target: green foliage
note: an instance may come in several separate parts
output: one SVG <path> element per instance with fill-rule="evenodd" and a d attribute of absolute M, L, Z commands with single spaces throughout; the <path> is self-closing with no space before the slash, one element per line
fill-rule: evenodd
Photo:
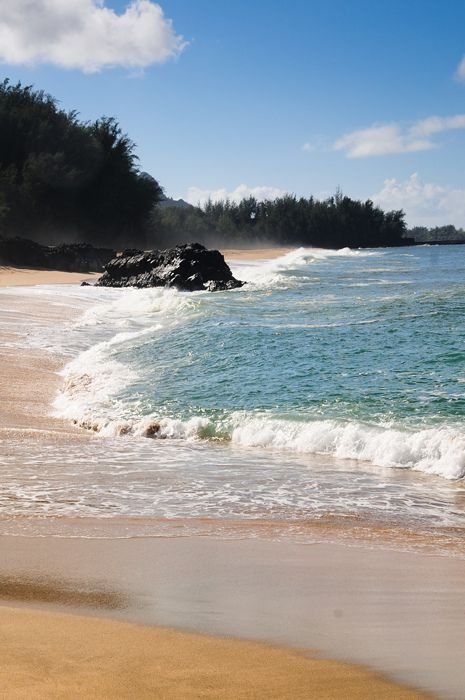
<path fill-rule="evenodd" d="M 65 239 L 87 241 L 100 245 L 145 245 L 148 217 L 161 195 L 161 188 L 155 180 L 139 172 L 133 143 L 123 132 L 113 118 L 103 117 L 92 123 L 83 123 L 78 120 L 76 112 L 66 112 L 58 108 L 56 100 L 41 91 L 34 91 L 31 86 L 13 85 L 6 79 L 0 86 L 0 226 L 8 235 L 21 235 L 47 242 Z"/>
<path fill-rule="evenodd" d="M 187 240 L 194 240 L 226 246 L 267 243 L 307 245 L 331 248 L 392 246 L 405 244 L 404 234 L 406 230 L 403 211 L 384 212 L 369 200 L 362 202 L 343 196 L 339 190 L 335 196 L 323 201 L 312 198 L 298 198 L 290 194 L 271 201 L 258 202 L 253 196 L 236 203 L 227 200 L 214 202 L 208 201 L 203 208 L 193 207 L 189 210 L 170 208 L 162 210 L 159 222 L 159 230 L 165 241 L 181 242 Z"/>

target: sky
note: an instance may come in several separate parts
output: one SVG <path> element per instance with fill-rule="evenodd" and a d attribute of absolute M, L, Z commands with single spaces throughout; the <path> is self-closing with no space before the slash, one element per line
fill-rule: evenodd
<path fill-rule="evenodd" d="M 77 110 L 84 121 L 112 115 L 136 144 L 141 169 L 156 177 L 168 195 L 195 203 L 226 196 L 235 199 L 251 194 L 269 199 L 284 193 L 325 198 L 340 188 L 344 194 L 364 200 L 370 198 L 385 209 L 404 209 L 408 226 L 453 224 L 465 228 L 465 2 L 461 0 L 287 0 L 194 0 L 0 0 L 0 75 L 52 93 L 64 110 Z"/>

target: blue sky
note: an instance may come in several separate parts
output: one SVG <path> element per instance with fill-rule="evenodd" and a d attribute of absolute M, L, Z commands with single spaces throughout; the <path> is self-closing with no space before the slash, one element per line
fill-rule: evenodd
<path fill-rule="evenodd" d="M 162 0 L 159 7 L 150 0 L 3 0 L 0 16 L 0 58 L 2 75 L 47 90 L 67 109 L 77 109 L 84 120 L 104 115 L 115 116 L 137 145 L 141 167 L 156 177 L 169 195 L 199 201 L 210 195 L 236 197 L 251 192 L 263 197 L 289 191 L 298 195 L 328 196 L 338 187 L 353 197 L 373 198 L 385 208 L 405 208 L 408 224 L 465 224 L 465 61 L 465 3 L 461 0 L 435 1 L 295 0 L 285 4 L 276 0 L 223 2 L 216 0 Z"/>

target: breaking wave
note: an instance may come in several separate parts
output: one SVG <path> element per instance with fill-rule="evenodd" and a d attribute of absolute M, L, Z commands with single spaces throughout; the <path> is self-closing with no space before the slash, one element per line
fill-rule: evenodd
<path fill-rule="evenodd" d="M 254 288 L 286 288 L 298 285 L 311 274 L 310 264 L 334 258 L 338 259 L 346 257 L 353 258 L 377 256 L 383 253 L 373 251 L 355 250 L 346 247 L 338 250 L 301 247 L 275 259 L 233 264 L 231 266 L 234 276 L 245 281 Z"/>
<path fill-rule="evenodd" d="M 465 434 L 458 429 L 442 426 L 409 432 L 396 428 L 389 428 L 353 422 L 331 420 L 315 421 L 300 421 L 277 419 L 270 417 L 259 418 L 251 413 L 238 415 L 234 413 L 217 421 L 204 416 L 194 416 L 185 420 L 154 415 L 130 420 L 119 418 L 111 420 L 89 416 L 77 421 L 82 426 L 112 437 L 123 435 L 176 440 L 220 440 L 244 447 L 305 455 L 327 455 L 342 460 L 353 460 L 370 463 L 383 468 L 411 469 L 451 479 L 459 479 L 465 476 Z"/>
<path fill-rule="evenodd" d="M 64 386 L 54 405 L 54 414 L 107 436 L 140 436 L 177 440 L 219 440 L 246 448 L 310 455 L 327 455 L 342 460 L 357 460 L 382 467 L 409 469 L 453 479 L 465 477 L 465 435 L 457 421 L 442 421 L 433 416 L 419 419 L 417 426 L 411 425 L 407 429 L 401 419 L 390 422 L 371 420 L 367 409 L 367 420 L 355 420 L 346 416 L 330 417 L 321 410 L 316 417 L 297 410 L 278 418 L 280 395 L 276 394 L 276 411 L 262 412 L 247 404 L 247 410 L 237 410 L 238 406 L 199 411 L 194 401 L 177 410 L 154 409 L 145 401 L 144 390 L 157 391 L 143 384 L 146 379 L 137 364 L 131 360 L 134 350 L 155 341 L 160 335 L 175 334 L 179 326 L 190 322 L 189 332 L 197 335 L 205 346 L 222 335 L 208 336 L 206 321 L 221 308 L 224 315 L 218 327 L 226 327 L 233 312 L 238 313 L 234 300 L 241 300 L 246 314 L 256 313 L 257 325 L 263 321 L 259 305 L 250 312 L 244 301 L 256 290 L 282 289 L 301 285 L 303 280 L 312 278 L 314 268 L 326 282 L 327 270 L 318 265 L 348 259 L 354 261 L 367 257 L 384 255 L 383 251 L 356 251 L 345 248 L 338 251 L 300 248 L 274 260 L 233 265 L 234 275 L 249 282 L 244 290 L 233 294 L 184 293 L 162 289 L 136 290 L 106 290 L 105 301 L 88 310 L 74 327 L 75 331 L 89 333 L 94 343 L 68 364 L 63 371 Z M 273 338 L 283 333 L 312 329 L 317 332 L 342 326 L 335 315 L 338 311 L 330 308 L 319 323 L 284 323 L 295 312 L 294 299 L 285 308 L 285 297 L 279 297 L 278 310 L 285 315 Z M 358 329 L 376 323 L 381 297 L 377 297 L 374 317 L 354 319 L 352 325 Z M 237 343 L 249 342 L 244 334 L 245 321 L 241 316 L 237 322 Z M 354 337 L 354 356 L 360 349 L 361 340 Z M 289 359 L 296 367 L 300 361 L 297 356 Z M 385 348 L 381 340 L 379 364 Z M 157 355 L 153 350 L 152 362 L 157 364 Z M 403 280 L 394 279 L 393 283 L 402 284 Z M 363 304 L 357 296 L 358 309 Z M 243 381 L 253 382 L 253 375 Z M 310 303 L 305 296 L 302 305 Z M 340 342 L 347 342 L 344 334 Z"/>

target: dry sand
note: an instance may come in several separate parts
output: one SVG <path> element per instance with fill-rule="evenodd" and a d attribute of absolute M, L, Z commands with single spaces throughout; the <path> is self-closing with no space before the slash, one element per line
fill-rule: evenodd
<path fill-rule="evenodd" d="M 222 249 L 221 251 L 227 261 L 242 261 L 267 260 L 277 258 L 287 254 L 294 249 L 289 247 L 267 247 L 265 248 L 234 248 Z"/>
<path fill-rule="evenodd" d="M 77 273 L 49 270 L 41 270 L 22 268 L 0 266 L 0 286 L 23 286 L 51 284 L 79 284 L 83 281 L 96 279 L 99 275 L 98 273 L 92 273 L 88 274 L 82 273 Z"/>
<path fill-rule="evenodd" d="M 367 671 L 344 664 L 308 658 L 301 654 L 256 644 L 137 626 L 110 621 L 5 608 L 1 612 L 0 648 L 2 659 L 0 667 L 0 686 L 4 698 L 154 698 L 174 700 L 205 698 L 232 700 L 243 698 L 282 699 L 377 698 L 381 700 L 412 700 L 427 696 L 386 682 Z"/>

